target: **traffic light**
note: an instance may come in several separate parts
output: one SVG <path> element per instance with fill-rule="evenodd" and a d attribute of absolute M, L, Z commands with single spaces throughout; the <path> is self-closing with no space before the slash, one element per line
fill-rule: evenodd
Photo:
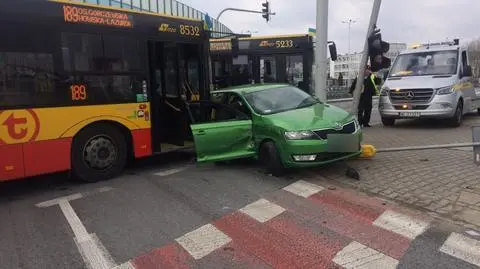
<path fill-rule="evenodd" d="M 369 50 L 370 63 L 372 71 L 375 72 L 380 71 L 378 70 L 389 68 L 391 65 L 391 59 L 383 55 L 388 52 L 390 48 L 390 44 L 383 41 L 381 36 L 380 29 L 375 29 L 371 36 L 370 36 L 368 40 L 369 45 L 368 52 Z"/>
<path fill-rule="evenodd" d="M 262 17 L 266 19 L 267 23 L 270 19 L 270 8 L 268 0 L 266 0 L 265 3 L 262 3 L 263 8 L 262 10 L 263 14 Z"/>
<path fill-rule="evenodd" d="M 231 39 L 232 52 L 232 56 L 235 58 L 237 58 L 239 54 L 239 40 L 237 36 L 236 36 Z"/>

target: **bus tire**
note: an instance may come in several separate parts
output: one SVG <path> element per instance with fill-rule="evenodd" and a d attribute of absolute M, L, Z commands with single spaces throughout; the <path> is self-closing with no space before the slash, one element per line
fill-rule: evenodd
<path fill-rule="evenodd" d="M 260 148 L 260 155 L 259 153 L 260 160 L 267 170 L 267 172 L 271 174 L 276 177 L 280 177 L 285 175 L 285 168 L 283 164 L 281 159 L 280 154 L 274 142 L 268 141 L 262 144 Z"/>
<path fill-rule="evenodd" d="M 126 139 L 118 129 L 112 125 L 104 124 L 87 127 L 75 136 L 72 145 L 72 173 L 74 177 L 84 182 L 92 183 L 113 178 L 121 174 L 126 164 L 128 151 Z"/>

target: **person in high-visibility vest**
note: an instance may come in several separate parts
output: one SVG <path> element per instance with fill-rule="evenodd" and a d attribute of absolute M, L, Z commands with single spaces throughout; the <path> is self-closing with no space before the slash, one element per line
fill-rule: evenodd
<path fill-rule="evenodd" d="M 362 127 L 371 127 L 369 124 L 371 116 L 373 105 L 373 96 L 379 95 L 379 90 L 377 85 L 381 83 L 381 79 L 377 78 L 372 72 L 369 65 L 367 67 L 364 76 L 364 81 L 360 99 L 358 109 L 358 118 L 359 122 Z M 357 78 L 355 78 L 350 88 L 350 93 L 352 94 L 355 88 L 356 84 Z"/>

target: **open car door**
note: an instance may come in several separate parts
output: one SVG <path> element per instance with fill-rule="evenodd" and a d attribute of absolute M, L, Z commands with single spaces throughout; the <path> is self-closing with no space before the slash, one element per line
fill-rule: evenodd
<path fill-rule="evenodd" d="M 255 154 L 255 150 L 253 138 L 252 121 L 248 116 L 239 111 L 227 106 L 207 101 L 202 101 L 189 104 L 190 116 L 192 121 L 190 126 L 193 134 L 197 156 L 197 162 L 201 163 L 208 162 L 224 161 L 243 158 L 253 157 Z"/>

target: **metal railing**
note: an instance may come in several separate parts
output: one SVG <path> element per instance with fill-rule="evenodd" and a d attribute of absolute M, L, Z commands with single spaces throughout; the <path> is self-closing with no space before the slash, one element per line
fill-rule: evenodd
<path fill-rule="evenodd" d="M 180 2 L 175 0 L 69 0 L 73 2 L 80 2 L 100 5 L 134 10 L 150 12 L 174 16 L 205 21 L 206 14 Z M 214 18 L 210 17 L 212 24 L 212 32 L 230 33 L 234 32 Z M 215 37 L 219 33 L 213 33 L 212 36 Z"/>

